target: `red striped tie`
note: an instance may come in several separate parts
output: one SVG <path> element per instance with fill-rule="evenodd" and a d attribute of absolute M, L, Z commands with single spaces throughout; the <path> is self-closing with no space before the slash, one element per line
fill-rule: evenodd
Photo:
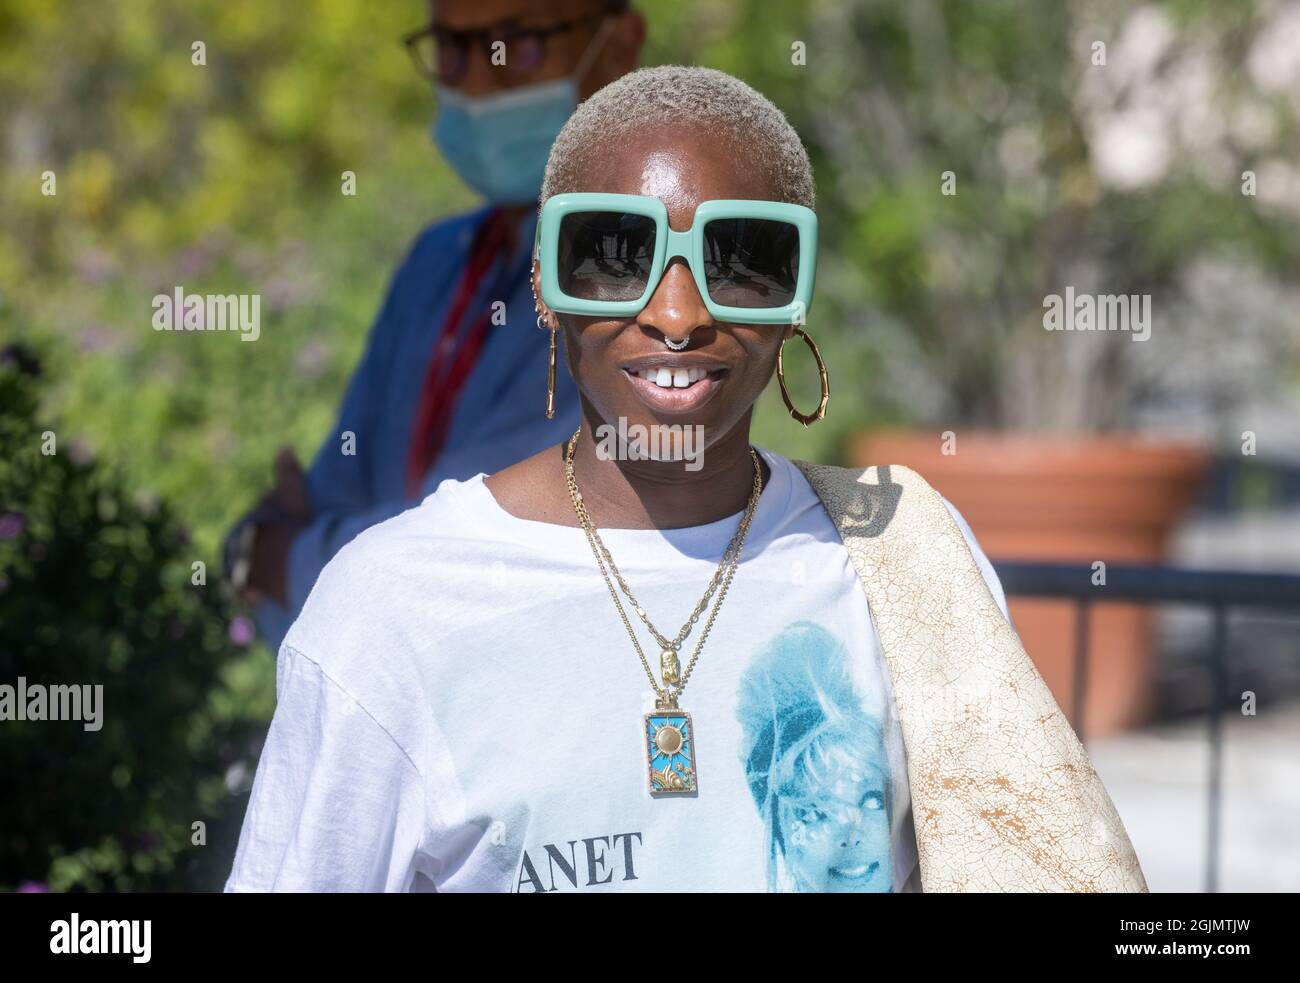
<path fill-rule="evenodd" d="M 482 312 L 458 348 L 456 344 L 459 326 L 484 277 L 507 242 L 509 230 L 509 218 L 502 208 L 493 208 L 477 229 L 464 277 L 449 308 L 429 363 L 418 404 L 408 456 L 405 494 L 412 499 L 419 495 L 425 477 L 444 445 L 455 405 L 465 382 L 477 359 L 491 319 L 491 309 Z"/>

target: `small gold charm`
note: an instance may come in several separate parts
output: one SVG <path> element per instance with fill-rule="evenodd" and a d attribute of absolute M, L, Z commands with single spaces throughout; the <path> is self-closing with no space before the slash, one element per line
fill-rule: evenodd
<path fill-rule="evenodd" d="M 665 686 L 674 686 L 679 683 L 680 666 L 676 650 L 669 647 L 661 652 L 661 675 Z"/>

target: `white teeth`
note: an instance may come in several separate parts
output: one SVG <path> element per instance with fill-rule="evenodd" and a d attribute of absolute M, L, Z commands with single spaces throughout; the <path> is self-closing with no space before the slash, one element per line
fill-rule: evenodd
<path fill-rule="evenodd" d="M 635 373 L 638 377 L 651 382 L 663 388 L 683 388 L 691 386 L 708 375 L 707 370 L 701 368 L 677 369 L 672 369 L 665 367 L 642 369 Z"/>

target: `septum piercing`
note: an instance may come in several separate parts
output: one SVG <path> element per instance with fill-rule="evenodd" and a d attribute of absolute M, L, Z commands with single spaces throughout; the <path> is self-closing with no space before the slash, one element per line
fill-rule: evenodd
<path fill-rule="evenodd" d="M 689 346 L 690 340 L 689 332 L 684 339 L 679 343 L 671 340 L 665 335 L 663 339 L 666 346 L 670 349 L 676 351 L 680 351 L 684 350 Z M 532 291 L 535 303 L 535 308 L 539 306 L 535 287 L 530 277 L 530 287 Z M 538 311 L 537 322 L 537 327 L 544 330 L 543 318 L 542 314 Z"/>

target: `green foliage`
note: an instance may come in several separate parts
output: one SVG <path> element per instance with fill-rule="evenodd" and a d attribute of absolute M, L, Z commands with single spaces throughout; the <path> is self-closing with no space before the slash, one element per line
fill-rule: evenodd
<path fill-rule="evenodd" d="M 98 731 L 79 721 L 11 720 L 0 722 L 0 802 L 4 802 L 4 833 L 0 837 L 0 889 L 12 889 L 26 882 L 47 883 L 53 890 L 208 889 L 221 886 L 244 801 L 228 792 L 224 775 L 246 773 L 255 754 L 252 739 L 267 711 L 265 670 L 249 680 L 246 658 L 226 636 L 230 616 L 214 582 L 195 586 L 196 548 L 165 506 L 134 501 L 110 470 L 87 460 L 65 432 L 37 421 L 34 381 L 8 361 L 0 365 L 0 678 L 7 684 L 102 686 Z M 191 823 L 207 825 L 207 846 L 191 845 Z"/>
<path fill-rule="evenodd" d="M 22 335 L 46 350 L 54 405 L 87 445 L 122 465 L 134 486 L 173 501 L 204 552 L 214 552 L 224 531 L 270 482 L 269 463 L 282 442 L 309 458 L 327 428 L 396 263 L 426 221 L 473 201 L 433 150 L 427 131 L 435 104 L 397 39 L 426 16 L 423 4 L 299 3 L 211 0 L 182 4 L 143 0 L 106 9 L 94 0 L 7 4 L 0 36 L 0 125 L 13 150 L 0 158 L 0 303 L 14 307 Z M 248 344 L 231 335 L 175 335 L 151 330 L 151 298 L 181 285 L 188 291 L 262 295 L 262 337 Z M 343 171 L 356 173 L 356 197 L 341 194 Z M 41 195 L 42 173 L 56 175 L 57 195 Z M 192 65 L 192 44 L 205 43 L 206 65 Z"/>
<path fill-rule="evenodd" d="M 1274 296 L 1300 287 L 1300 209 L 1278 200 L 1299 184 L 1300 115 L 1294 94 L 1260 87 L 1247 69 L 1254 47 L 1269 36 L 1278 5 L 1177 0 L 1139 5 L 1107 2 L 1073 5 L 996 0 L 815 0 L 797 4 L 758 0 L 703 0 L 653 9 L 650 59 L 709 64 L 744 78 L 778 102 L 802 136 L 815 165 L 823 237 L 817 295 L 808 325 L 829 363 L 832 392 L 828 419 L 801 436 L 771 391 L 759 405 L 757 436 L 784 451 L 831 459 L 846 433 L 880 422 L 1080 431 L 1131 428 L 1145 404 L 1195 406 L 1209 418 L 1262 393 L 1294 393 L 1300 360 L 1294 329 L 1276 316 Z M 1128 338 L 1044 338 L 1042 301 L 1068 284 L 1099 293 L 1151 295 L 1159 326 L 1145 353 L 1126 349 Z M 1157 175 L 1127 188 L 1098 167 L 1099 149 L 1134 108 L 1169 160 Z M 1243 283 L 1266 286 L 1231 297 L 1231 323 L 1193 291 L 1197 263 L 1208 258 L 1238 269 Z M 1244 348 L 1268 369 L 1224 380 L 1210 397 L 1202 380 Z M 1248 169 L 1270 177 L 1256 198 L 1241 194 L 1241 174 Z M 804 370 L 803 404 L 816 400 L 811 369 Z M 806 65 L 792 64 L 791 43 L 805 44 Z M 1091 62 L 1095 42 L 1108 46 L 1105 66 Z M 939 193 L 946 172 L 957 181 L 953 196 Z M 1137 158 L 1151 151 L 1137 144 L 1122 154 Z"/>
<path fill-rule="evenodd" d="M 1198 261 L 1216 259 L 1288 291 L 1300 284 L 1300 244 L 1294 202 L 1287 208 L 1277 197 L 1298 145 L 1296 102 L 1256 85 L 1242 68 L 1251 47 L 1267 36 L 1274 8 L 1266 4 L 1042 4 L 921 0 L 911 4 L 824 0 L 808 6 L 809 71 L 801 102 L 811 117 L 802 132 L 820 147 L 821 210 L 832 252 L 853 268 L 835 292 L 850 331 L 872 331 L 892 357 L 877 362 L 888 374 L 872 376 L 870 364 L 858 363 L 860 384 L 882 387 L 872 409 L 911 412 L 920 422 L 1071 431 L 1130 428 L 1152 395 L 1221 414 L 1228 407 L 1161 365 L 1190 358 L 1203 368 L 1219 363 L 1228 347 L 1284 350 L 1293 368 L 1300 360 L 1260 290 L 1235 297 L 1236 323 L 1225 325 L 1188 282 Z M 1158 323 L 1149 351 L 1135 352 L 1124 337 L 1043 338 L 1043 299 L 1068 285 L 1095 293 L 1151 295 Z M 1241 401 L 1294 384 L 1282 359 L 1268 373 L 1234 381 L 1221 395 Z M 1242 195 L 1243 171 L 1271 167 L 1273 194 Z M 1139 178 L 1114 174 L 1142 160 L 1157 161 Z M 956 179 L 955 194 L 938 193 L 945 173 Z M 1108 46 L 1105 65 L 1092 61 L 1097 43 Z M 1102 165 L 1119 156 L 1124 168 Z"/>

